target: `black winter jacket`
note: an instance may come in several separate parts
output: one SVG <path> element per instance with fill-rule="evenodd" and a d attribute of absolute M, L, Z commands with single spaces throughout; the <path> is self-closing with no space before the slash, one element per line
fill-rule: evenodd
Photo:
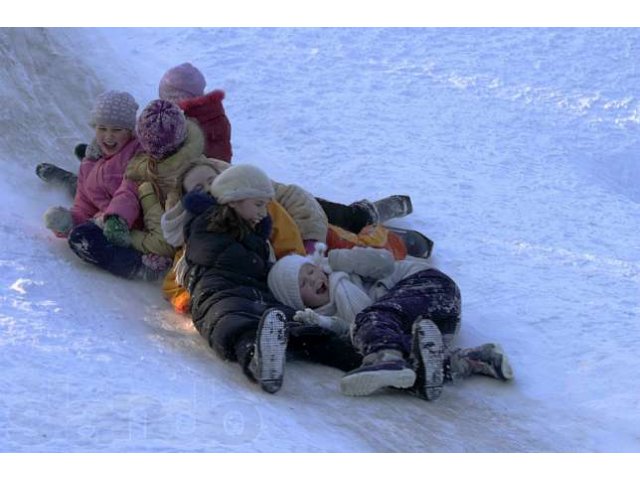
<path fill-rule="evenodd" d="M 290 319 L 293 315 L 293 310 L 280 304 L 270 292 L 267 285 L 267 275 L 270 267 L 267 229 L 255 228 L 258 232 L 263 230 L 261 234 L 251 232 L 240 242 L 227 233 L 213 232 L 207 230 L 207 226 L 212 209 L 220 208 L 217 204 L 188 221 L 185 228 L 186 250 L 186 260 L 189 267 L 187 287 L 191 295 L 191 312 L 194 324 L 201 335 L 207 339 L 211 347 L 224 359 L 235 360 L 235 342 L 245 332 L 256 329 L 265 310 L 272 307 L 277 307 L 283 310 Z"/>

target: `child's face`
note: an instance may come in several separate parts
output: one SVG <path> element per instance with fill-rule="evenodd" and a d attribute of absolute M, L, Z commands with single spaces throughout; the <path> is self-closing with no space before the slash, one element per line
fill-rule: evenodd
<path fill-rule="evenodd" d="M 193 191 L 197 189 L 206 191 L 216 177 L 216 173 L 214 169 L 206 165 L 200 165 L 191 169 L 185 176 L 183 182 L 183 188 L 185 193 Z"/>
<path fill-rule="evenodd" d="M 131 140 L 132 136 L 131 131 L 123 128 L 103 125 L 97 125 L 95 128 L 96 141 L 102 153 L 106 158 L 116 154 Z"/>
<path fill-rule="evenodd" d="M 237 201 L 229 202 L 229 206 L 235 210 L 239 215 L 242 218 L 250 223 L 253 228 L 268 214 L 267 207 L 270 201 L 270 198 L 249 198 Z"/>
<path fill-rule="evenodd" d="M 299 273 L 298 280 L 301 298 L 305 306 L 312 308 L 316 308 L 330 303 L 329 282 L 327 274 L 317 265 L 311 263 L 307 263 L 302 266 Z"/>

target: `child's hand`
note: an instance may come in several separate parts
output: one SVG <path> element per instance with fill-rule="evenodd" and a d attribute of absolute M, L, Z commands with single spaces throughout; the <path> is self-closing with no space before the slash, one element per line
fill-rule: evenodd
<path fill-rule="evenodd" d="M 131 242 L 131 236 L 127 222 L 124 219 L 117 215 L 112 215 L 104 220 L 103 234 L 109 242 L 117 246 L 124 247 L 130 246 Z"/>
<path fill-rule="evenodd" d="M 44 216 L 45 226 L 53 232 L 58 237 L 62 238 L 67 237 L 73 226 L 73 222 L 71 212 L 63 207 L 59 206 L 57 207 L 51 207 L 45 212 Z"/>
<path fill-rule="evenodd" d="M 296 312 L 293 317 L 294 321 L 297 321 L 307 325 L 319 325 L 319 318 L 321 316 L 309 308 L 304 309 L 306 310 L 301 310 Z"/>
<path fill-rule="evenodd" d="M 345 321 L 337 317 L 321 315 L 309 308 L 304 309 L 296 312 L 293 317 L 294 321 L 299 321 L 307 325 L 315 325 L 334 332 L 341 335 L 346 335 L 349 330 L 349 324 Z"/>

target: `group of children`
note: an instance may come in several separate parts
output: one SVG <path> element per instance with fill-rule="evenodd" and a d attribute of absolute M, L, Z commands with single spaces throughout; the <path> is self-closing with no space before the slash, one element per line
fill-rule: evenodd
<path fill-rule="evenodd" d="M 247 164 L 231 165 L 231 129 L 222 104 L 224 93 L 218 89 L 205 95 L 205 78 L 197 68 L 187 62 L 167 71 L 159 83 L 159 99 L 152 101 L 136 116 L 138 105 L 127 92 L 108 91 L 98 97 L 89 119 L 96 136 L 89 145 L 75 148 L 83 158 L 77 176 L 51 164 L 39 164 L 35 172 L 46 182 L 63 184 L 74 196 L 72 208 L 52 207 L 44 214 L 45 224 L 57 237 L 66 238 L 76 256 L 122 278 L 155 280 L 163 277 L 163 293 L 176 310 L 190 314 L 197 330 L 223 359 L 239 362 L 244 373 L 270 394 L 281 389 L 287 353 L 347 371 L 340 383 L 344 395 L 365 396 L 388 387 L 406 389 L 430 401 L 440 395 L 444 382 L 478 373 L 506 381 L 514 377 L 508 359 L 497 343 L 469 349 L 455 349 L 452 344 L 460 325 L 460 292 L 454 281 L 424 260 L 406 256 L 406 251 L 382 225 L 385 220 L 412 212 L 409 197 L 393 196 L 378 202 L 361 201 L 343 205 L 316 198 L 301 187 L 276 183 L 259 167 Z"/>

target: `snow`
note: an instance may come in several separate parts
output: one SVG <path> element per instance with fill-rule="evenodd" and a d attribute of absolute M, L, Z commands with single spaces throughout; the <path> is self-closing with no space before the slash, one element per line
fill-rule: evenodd
<path fill-rule="evenodd" d="M 640 375 L 637 367 L 640 311 L 640 204 L 638 146 L 640 99 L 637 94 L 640 29 L 603 29 L 43 29 L 0 29 L 0 131 L 0 196 L 5 206 L 0 213 L 0 451 L 11 452 L 634 452 L 640 451 Z M 340 371 L 302 362 L 288 362 L 284 387 L 272 396 L 245 380 L 237 364 L 223 363 L 197 334 L 188 318 L 171 312 L 157 285 L 121 280 L 81 262 L 43 227 L 42 214 L 49 206 L 71 204 L 62 192 L 43 184 L 32 172 L 42 160 L 77 170 L 72 147 L 91 136 L 86 117 L 96 95 L 107 88 L 131 91 L 142 107 L 156 96 L 159 77 L 169 67 L 190 60 L 204 72 L 209 88 L 226 90 L 225 106 L 233 127 L 234 162 L 259 164 L 276 180 L 299 184 L 319 196 L 343 202 L 409 192 L 415 213 L 391 224 L 421 230 L 435 241 L 434 263 L 459 283 L 463 297 L 462 347 L 498 340 L 510 356 L 517 378 L 511 385 L 480 377 L 446 387 L 441 398 L 431 404 L 400 392 L 351 399 L 339 393 Z"/>

